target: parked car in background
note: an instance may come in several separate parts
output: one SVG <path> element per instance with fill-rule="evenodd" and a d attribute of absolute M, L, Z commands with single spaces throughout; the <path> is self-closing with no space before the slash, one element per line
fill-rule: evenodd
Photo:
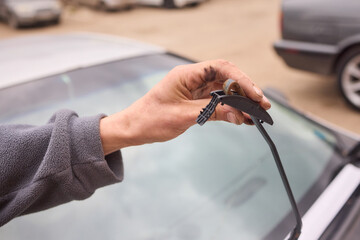
<path fill-rule="evenodd" d="M 18 28 L 24 26 L 33 25 L 42 22 L 52 22 L 58 24 L 60 20 L 62 9 L 60 2 L 57 0 L 0 0 L 0 18 L 7 22 L 12 28 Z"/>
<path fill-rule="evenodd" d="M 336 74 L 339 88 L 342 94 L 350 105 L 360 110 L 360 6 L 360 0 L 283 0 L 282 4 L 281 21 L 281 26 L 282 40 L 276 42 L 274 46 L 277 53 L 290 67 L 322 74 Z"/>
<path fill-rule="evenodd" d="M 72 2 L 79 3 L 81 4 L 90 6 L 101 10 L 108 11 L 113 11 L 118 10 L 131 8 L 134 4 L 137 1 L 135 0 L 72 0 Z"/>
<path fill-rule="evenodd" d="M 236 239 L 257 240 L 284 239 L 295 225 L 294 217 L 274 161 L 266 143 L 254 126 L 239 126 L 223 122 L 209 122 L 204 126 L 194 126 L 188 131 L 172 141 L 122 149 L 125 168 L 125 178 L 123 182 L 97 190 L 91 198 L 81 202 L 75 201 L 45 211 L 16 218 L 0 229 L 0 239 L 19 239 L 56 240 L 79 239 L 164 240 L 211 239 L 232 240 Z M 72 109 L 82 116 L 94 115 L 99 113 L 112 114 L 127 107 L 147 92 L 176 65 L 194 63 L 161 48 L 117 37 L 89 34 L 70 34 L 66 35 L 46 35 L 0 40 L 0 124 L 45 124 L 54 112 L 62 108 Z M 264 125 L 276 144 L 302 217 L 303 225 L 301 240 L 327 239 L 358 240 L 360 228 L 360 167 L 360 137 L 298 112 L 275 90 L 267 90 L 266 94 L 273 104 L 269 112 L 275 122 L 273 126 Z"/>
<path fill-rule="evenodd" d="M 138 4 L 142 5 L 157 6 L 161 6 L 167 8 L 181 8 L 187 6 L 194 6 L 200 3 L 206 1 L 204 0 L 136 0 Z"/>

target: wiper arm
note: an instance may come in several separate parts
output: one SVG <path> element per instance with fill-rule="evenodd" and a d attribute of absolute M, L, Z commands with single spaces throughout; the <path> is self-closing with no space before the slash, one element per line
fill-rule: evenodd
<path fill-rule="evenodd" d="M 296 219 L 297 224 L 290 234 L 289 240 L 294 240 L 298 239 L 301 233 L 302 223 L 301 217 L 294 197 L 292 191 L 275 145 L 270 137 L 262 125 L 263 122 L 273 125 L 273 121 L 270 115 L 257 103 L 251 100 L 245 96 L 240 86 L 233 80 L 229 79 L 224 84 L 224 91 L 220 90 L 211 92 L 212 98 L 210 102 L 200 113 L 197 119 L 198 125 L 203 125 L 208 120 L 215 110 L 217 103 L 226 104 L 250 115 L 252 120 L 269 146 L 273 156 L 280 175 L 294 214 Z"/>

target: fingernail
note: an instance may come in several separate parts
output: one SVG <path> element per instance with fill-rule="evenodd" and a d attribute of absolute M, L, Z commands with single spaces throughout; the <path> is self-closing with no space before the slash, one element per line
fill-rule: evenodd
<path fill-rule="evenodd" d="M 232 123 L 237 124 L 238 124 L 237 118 L 236 117 L 234 113 L 230 112 L 228 112 L 227 115 L 227 120 Z"/>
<path fill-rule="evenodd" d="M 248 119 L 246 118 L 245 120 L 245 124 L 250 125 L 254 125 L 254 121 L 253 123 L 252 119 Z"/>
<path fill-rule="evenodd" d="M 265 95 L 263 97 L 266 103 L 265 109 L 266 108 L 265 110 L 267 110 L 271 108 L 271 103 L 270 102 Z"/>
<path fill-rule="evenodd" d="M 261 97 L 263 96 L 262 92 L 259 88 L 254 85 L 253 88 L 257 95 Z"/>

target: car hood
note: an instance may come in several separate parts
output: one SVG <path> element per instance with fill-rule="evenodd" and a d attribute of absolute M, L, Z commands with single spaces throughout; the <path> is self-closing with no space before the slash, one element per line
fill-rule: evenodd
<path fill-rule="evenodd" d="M 79 68 L 82 68 L 106 62 L 155 53 L 164 53 L 165 49 L 147 44 L 124 38 L 107 36 L 107 35 L 84 33 L 71 33 L 73 34 L 55 35 L 43 35 L 11 39 L 0 41 L 0 72 L 3 76 L 7 76 L 5 80 L 0 81 L 0 88 L 5 87 L 39 78 L 44 77 Z M 17 71 L 17 69 L 22 69 L 22 71 Z"/>

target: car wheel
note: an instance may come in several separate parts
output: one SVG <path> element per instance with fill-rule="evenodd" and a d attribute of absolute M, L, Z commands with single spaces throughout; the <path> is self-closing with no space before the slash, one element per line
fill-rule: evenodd
<path fill-rule="evenodd" d="M 13 28 L 13 29 L 17 29 L 21 26 L 20 25 L 19 21 L 16 15 L 14 14 L 10 14 L 8 20 L 8 22 L 9 26 Z"/>
<path fill-rule="evenodd" d="M 174 2 L 174 0 L 164 0 L 164 4 L 163 4 L 165 8 L 170 8 L 168 9 L 172 8 L 175 8 L 176 6 Z"/>
<path fill-rule="evenodd" d="M 360 47 L 356 47 L 345 53 L 339 62 L 337 74 L 339 88 L 342 94 L 348 103 L 352 106 L 358 110 L 360 110 Z"/>

